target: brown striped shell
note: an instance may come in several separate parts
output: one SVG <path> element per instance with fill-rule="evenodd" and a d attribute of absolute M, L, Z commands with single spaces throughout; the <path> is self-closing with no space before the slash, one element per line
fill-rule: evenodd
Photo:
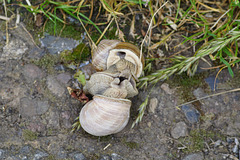
<path fill-rule="evenodd" d="M 98 71 L 103 71 L 108 69 L 113 65 L 122 60 L 123 63 L 119 63 L 118 68 L 120 72 L 126 69 L 126 67 L 131 70 L 131 72 L 134 76 L 138 78 L 141 74 L 144 66 L 144 60 L 143 56 L 140 55 L 140 51 L 139 50 L 135 45 L 125 42 L 121 42 L 117 40 L 102 40 L 99 44 L 97 48 L 93 53 L 92 59 L 92 63 Z"/>

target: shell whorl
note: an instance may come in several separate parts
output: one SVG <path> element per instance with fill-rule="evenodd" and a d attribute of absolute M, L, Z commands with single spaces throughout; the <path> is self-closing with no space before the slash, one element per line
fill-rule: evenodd
<path fill-rule="evenodd" d="M 95 95 L 92 100 L 85 105 L 82 109 L 80 113 L 80 123 L 83 129 L 87 132 L 95 136 L 104 136 L 116 133 L 122 130 L 127 124 L 129 119 L 129 115 L 130 111 L 131 101 L 126 99 L 119 99 L 101 96 L 102 95 Z"/>

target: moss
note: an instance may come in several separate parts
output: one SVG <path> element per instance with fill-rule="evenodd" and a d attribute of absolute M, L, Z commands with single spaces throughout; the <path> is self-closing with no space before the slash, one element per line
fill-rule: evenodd
<path fill-rule="evenodd" d="M 64 28 L 64 24 L 59 21 L 56 21 L 55 35 L 54 32 L 54 24 L 53 22 L 49 20 L 46 24 L 45 28 L 45 32 L 50 33 L 48 34 L 53 35 L 60 36 L 66 38 L 72 38 L 78 40 L 82 39 L 81 34 L 83 32 L 79 29 L 81 28 L 73 25 L 65 25 L 65 26 Z"/>
<path fill-rule="evenodd" d="M 26 129 L 27 130 L 23 130 L 22 136 L 25 141 L 32 141 L 36 139 L 37 139 L 38 135 L 38 133 L 34 132 L 31 131 Z"/>
<path fill-rule="evenodd" d="M 186 74 L 177 75 L 172 78 L 172 80 L 169 80 L 169 83 L 172 88 L 177 88 L 179 95 L 183 101 L 189 101 L 194 99 L 193 92 L 196 89 L 200 87 L 204 88 L 208 88 L 206 82 L 204 80 L 208 75 L 208 73 L 200 73 L 195 75 L 191 77 L 190 77 Z"/>
<path fill-rule="evenodd" d="M 181 145 L 178 147 L 182 147 L 182 145 L 186 146 L 186 149 L 182 150 L 187 153 L 197 152 L 203 150 L 205 146 L 205 143 L 208 144 L 212 142 L 211 140 L 217 139 L 221 139 L 224 140 L 225 138 L 226 137 L 222 135 L 218 132 L 215 132 L 215 131 L 199 129 L 200 130 L 191 130 L 189 136 L 184 138 L 180 138 L 179 141 Z"/>
<path fill-rule="evenodd" d="M 48 54 L 44 55 L 41 59 L 33 61 L 33 63 L 41 67 L 42 68 L 46 69 L 48 73 L 54 73 L 55 71 L 55 69 L 53 68 L 59 61 L 60 63 L 60 56 L 58 55 L 53 55 Z"/>
<path fill-rule="evenodd" d="M 127 141 L 124 137 L 122 140 L 122 143 L 126 146 L 131 149 L 135 149 L 139 148 L 139 144 L 137 142 L 131 141 Z"/>
<path fill-rule="evenodd" d="M 85 44 L 81 43 L 75 48 L 74 48 L 72 52 L 70 51 L 65 51 L 60 54 L 61 55 L 61 59 L 66 63 L 70 63 L 72 62 L 79 63 L 84 60 L 85 60 L 90 57 L 90 50 Z"/>

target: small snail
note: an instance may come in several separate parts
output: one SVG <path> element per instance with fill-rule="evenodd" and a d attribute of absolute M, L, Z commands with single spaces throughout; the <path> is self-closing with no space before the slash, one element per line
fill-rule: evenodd
<path fill-rule="evenodd" d="M 131 101 L 127 99 L 134 96 L 138 94 L 135 81 L 141 74 L 142 70 L 144 66 L 144 59 L 142 56 L 140 59 L 140 53 L 139 49 L 135 46 L 129 43 L 123 42 L 116 40 L 102 40 L 95 51 L 93 51 L 92 59 L 92 63 L 98 72 L 92 74 L 90 78 L 86 83 L 84 87 L 84 92 L 93 95 L 93 99 L 86 104 L 85 104 L 80 113 L 80 123 L 83 129 L 87 132 L 93 135 L 98 136 L 104 136 L 112 134 L 119 132 L 127 125 L 129 118 L 130 113 Z"/>

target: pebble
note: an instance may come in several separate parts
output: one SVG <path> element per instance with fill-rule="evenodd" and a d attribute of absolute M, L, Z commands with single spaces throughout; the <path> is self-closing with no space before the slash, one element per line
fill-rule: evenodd
<path fill-rule="evenodd" d="M 174 93 L 174 91 L 173 90 L 169 88 L 169 84 L 165 83 L 164 82 L 161 86 L 161 87 L 166 93 L 170 95 Z"/>
<path fill-rule="evenodd" d="M 216 140 L 218 141 L 214 142 L 214 147 L 216 147 L 220 146 L 220 145 L 222 141 L 220 140 Z"/>
<path fill-rule="evenodd" d="M 48 88 L 51 92 L 59 97 L 62 97 L 63 96 L 65 92 L 65 88 L 58 82 L 54 76 L 51 75 L 47 77 L 47 86 Z"/>
<path fill-rule="evenodd" d="M 4 159 L 5 155 L 5 151 L 2 149 L 0 149 L 0 159 Z"/>
<path fill-rule="evenodd" d="M 151 113 L 155 113 L 158 103 L 158 99 L 156 98 L 151 98 L 149 103 L 148 112 Z"/>
<path fill-rule="evenodd" d="M 79 152 L 73 152 L 75 153 L 71 153 L 70 156 L 71 157 L 75 158 L 73 159 L 76 160 L 86 160 L 85 156 L 81 153 Z"/>
<path fill-rule="evenodd" d="M 215 81 L 215 76 L 210 76 L 206 78 L 205 77 L 205 82 L 209 85 L 212 91 L 214 91 L 217 87 L 217 83 L 219 83 L 219 81 L 220 80 L 216 79 L 216 84 Z M 214 89 L 214 85 L 215 83 L 215 87 Z"/>
<path fill-rule="evenodd" d="M 194 153 L 190 154 L 184 157 L 182 160 L 203 160 L 204 158 L 203 154 L 201 153 Z"/>
<path fill-rule="evenodd" d="M 32 99 L 30 99 L 26 97 L 20 99 L 20 108 L 19 113 L 24 117 L 29 117 L 37 115 L 41 115 L 48 111 L 49 107 L 50 107 L 48 103 L 48 101 L 43 101 Z"/>
<path fill-rule="evenodd" d="M 101 156 L 100 160 L 112 160 L 112 158 L 108 155 L 105 155 Z"/>
<path fill-rule="evenodd" d="M 188 105 L 183 105 L 181 108 L 181 109 L 184 113 L 187 119 L 190 123 L 195 123 L 199 122 L 200 113 L 195 108 L 187 106 Z"/>
<path fill-rule="evenodd" d="M 26 145 L 28 146 L 23 146 L 20 150 L 20 154 L 26 155 L 30 153 L 32 149 L 31 146 Z"/>
<path fill-rule="evenodd" d="M 230 136 L 237 136 L 239 134 L 240 126 L 240 122 L 236 122 L 234 123 L 230 123 L 227 128 L 226 134 Z"/>
<path fill-rule="evenodd" d="M 28 82 L 32 82 L 37 79 L 42 79 L 44 75 L 44 74 L 40 68 L 33 64 L 26 64 L 25 66 L 24 64 L 23 70 L 22 72 L 24 76 Z"/>
<path fill-rule="evenodd" d="M 71 75 L 68 73 L 62 73 L 58 75 L 57 76 L 57 80 L 62 83 L 65 84 L 67 84 L 71 78 Z"/>
<path fill-rule="evenodd" d="M 66 38 L 57 37 L 53 36 L 46 35 L 48 36 L 43 37 L 45 38 L 40 39 L 40 40 L 42 47 L 46 47 L 46 48 L 50 54 L 58 54 L 65 50 L 71 50 L 76 47 L 79 43 L 80 42 L 72 39 Z"/>
<path fill-rule="evenodd" d="M 178 138 L 187 136 L 188 132 L 187 129 L 187 125 L 183 122 L 178 122 L 175 126 L 171 131 L 171 134 L 174 139 L 178 139 Z"/>
<path fill-rule="evenodd" d="M 1 55 L 0 56 L 0 60 L 19 59 L 23 57 L 22 56 L 28 49 L 27 45 L 22 40 L 15 38 L 11 38 L 9 43 L 3 47 L 3 51 Z"/>
<path fill-rule="evenodd" d="M 60 121 L 59 112 L 56 110 L 53 111 L 53 110 L 49 112 L 49 116 L 47 117 L 48 121 L 48 127 L 57 128 L 60 126 L 59 121 Z"/>
<path fill-rule="evenodd" d="M 45 157 L 49 156 L 50 155 L 45 152 L 38 150 L 37 150 L 35 154 L 34 153 L 34 157 L 33 160 L 40 160 L 44 158 Z"/>
<path fill-rule="evenodd" d="M 112 153 L 111 156 L 112 160 L 123 160 L 123 158 L 119 155 L 115 153 Z"/>

